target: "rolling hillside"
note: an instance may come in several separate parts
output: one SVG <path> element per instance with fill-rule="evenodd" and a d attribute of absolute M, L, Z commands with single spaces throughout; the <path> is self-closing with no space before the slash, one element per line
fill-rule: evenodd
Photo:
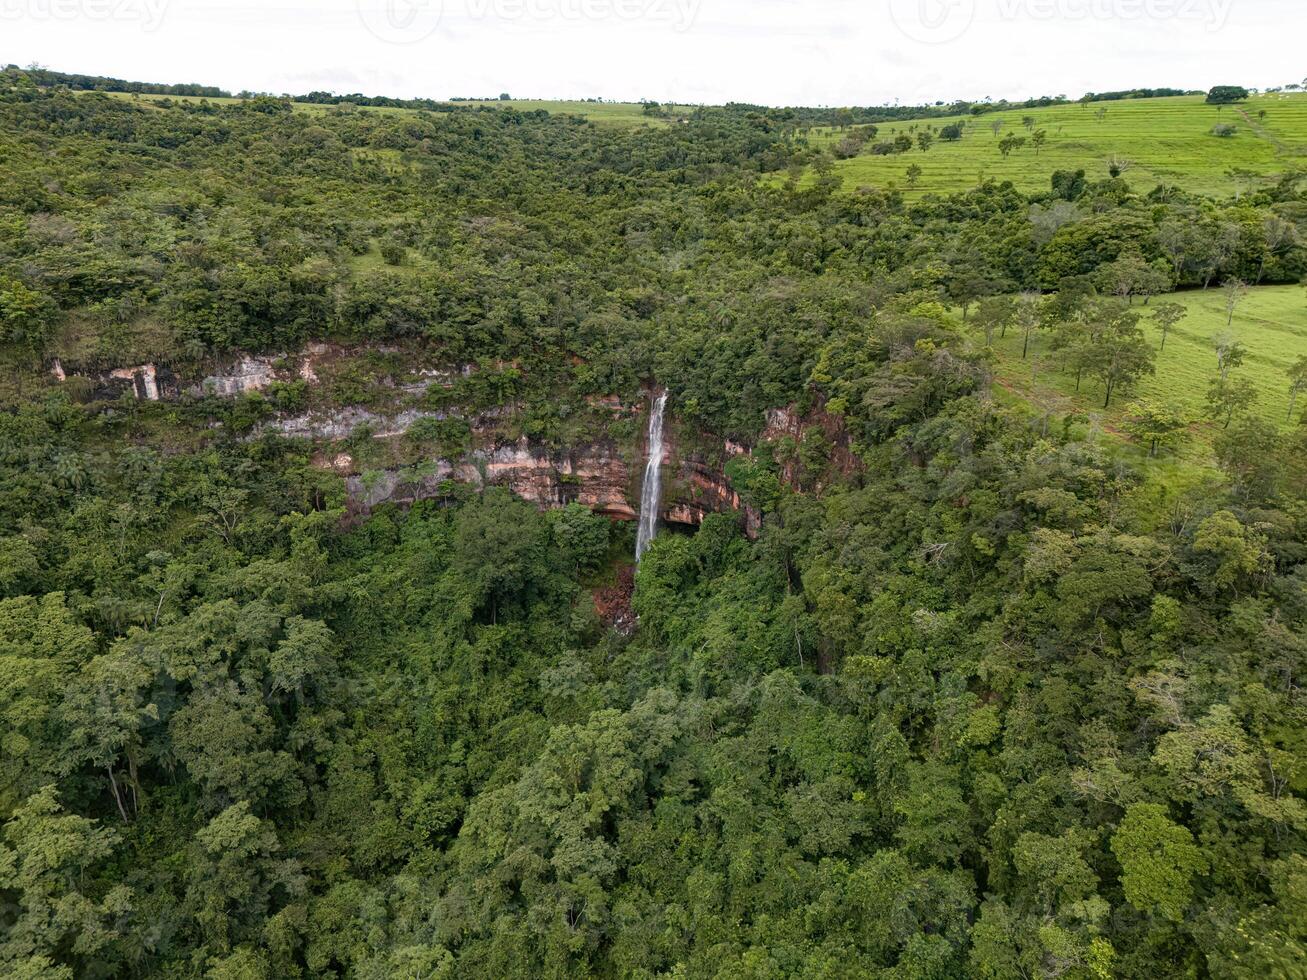
<path fill-rule="evenodd" d="M 1037 410 L 1059 413 L 1078 411 L 1109 431 L 1118 431 L 1128 406 L 1137 399 L 1159 400 L 1177 406 L 1191 419 L 1191 441 L 1183 454 L 1197 462 L 1209 462 L 1210 442 L 1218 427 L 1206 419 L 1206 391 L 1218 367 L 1213 338 L 1227 331 L 1224 292 L 1216 289 L 1165 295 L 1154 302 L 1174 302 L 1186 306 L 1189 315 L 1170 331 L 1165 347 L 1157 356 L 1155 376 L 1144 378 L 1131 393 L 1114 398 L 1110 407 L 1104 411 L 1102 386 L 1087 380 L 1077 394 L 1073 376 L 1059 369 L 1058 356 L 1050 347 L 1050 338 L 1036 333 L 1028 359 L 1021 360 L 1021 336 L 1014 329 L 995 341 L 995 374 L 1000 391 L 1029 403 Z M 1229 332 L 1248 350 L 1242 366 L 1233 373 L 1254 383 L 1258 397 L 1253 412 L 1287 432 L 1299 423 L 1307 398 L 1298 397 L 1294 419 L 1290 420 L 1287 369 L 1300 357 L 1307 356 L 1307 295 L 1300 286 L 1270 286 L 1251 289 L 1236 311 Z M 1143 306 L 1136 304 L 1135 309 L 1145 314 L 1142 325 L 1153 348 L 1161 347 L 1161 334 Z"/>
<path fill-rule="evenodd" d="M 964 124 L 964 137 L 958 142 L 935 141 L 929 150 L 882 156 L 871 155 L 869 143 L 860 156 L 835 162 L 835 172 L 844 179 L 844 188 L 895 186 L 910 196 L 963 191 L 984 179 L 1009 180 L 1026 193 L 1047 189 L 1050 175 L 1058 169 L 1085 169 L 1091 178 L 1106 177 L 1113 156 L 1130 162 L 1127 178 L 1137 189 L 1172 183 L 1194 192 L 1231 196 L 1257 184 L 1255 180 L 1230 178 L 1231 170 L 1245 170 L 1264 177 L 1307 167 L 1307 93 L 1254 96 L 1244 104 L 1219 108 L 1207 105 L 1199 96 L 1055 106 L 1049 108 L 883 125 L 873 143 L 904 134 L 915 137 L 929 126 L 933 131 L 956 121 Z M 1047 143 L 1037 152 L 1029 142 L 1005 158 L 999 150 L 1000 138 L 1012 132 L 1025 137 L 1042 130 L 1047 134 Z M 842 132 L 828 129 L 812 133 L 814 145 L 830 147 L 844 137 Z M 1237 125 L 1235 135 L 1222 139 L 1211 132 L 1218 123 Z M 905 172 L 915 163 L 923 173 L 913 186 Z M 1026 115 L 1035 119 L 1033 129 L 1022 124 Z M 992 129 L 1001 122 L 998 135 Z"/>

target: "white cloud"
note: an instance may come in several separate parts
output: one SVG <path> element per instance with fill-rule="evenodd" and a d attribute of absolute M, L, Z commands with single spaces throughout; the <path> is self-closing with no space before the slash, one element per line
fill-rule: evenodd
<path fill-rule="evenodd" d="M 236 90 L 302 91 L 315 88 L 437 98 L 509 92 L 517 96 L 639 98 L 696 102 L 748 101 L 772 104 L 864 104 L 1057 94 L 1140 86 L 1204 87 L 1227 82 L 1264 87 L 1302 79 L 1301 38 L 1307 34 L 1307 12 L 1300 0 L 763 0 L 359 0 L 259 4 L 252 0 L 0 0 L 0 61 L 154 81 L 197 81 Z"/>

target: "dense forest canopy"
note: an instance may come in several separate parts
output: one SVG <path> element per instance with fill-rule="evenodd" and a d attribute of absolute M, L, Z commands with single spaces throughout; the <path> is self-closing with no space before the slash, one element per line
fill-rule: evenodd
<path fill-rule="evenodd" d="M 1307 199 L 1295 174 L 1235 199 L 1129 185 L 1129 176 L 1059 172 L 1037 196 L 989 180 L 966 193 L 908 203 L 892 190 L 843 188 L 787 111 L 748 106 L 697 109 L 675 124 L 626 130 L 514 107 L 384 111 L 349 104 L 304 111 L 279 98 L 162 103 L 59 88 L 12 68 L 0 83 L 0 696 L 0 968 L 20 977 L 867 977 L 908 978 L 1303 977 L 1307 971 L 1307 440 L 1238 411 L 1236 349 L 1225 347 L 1214 389 L 1230 401 L 1214 470 L 1195 488 L 1175 491 L 1068 416 L 1032 418 L 994 394 L 982 331 L 1042 331 L 1109 401 L 1156 365 L 1140 324 L 1176 288 L 1301 281 L 1307 268 Z M 291 385 L 235 399 L 97 400 L 69 378 L 148 361 L 194 376 L 239 353 L 286 354 L 323 339 L 380 350 L 412 344 L 453 368 L 480 364 L 478 403 L 513 402 L 515 435 L 563 446 L 579 398 L 639 400 L 651 384 L 667 388 L 680 431 L 748 447 L 726 469 L 758 530 L 725 513 L 656 540 L 635 574 L 634 629 L 611 628 L 593 596 L 630 562 L 631 531 L 577 505 L 544 512 L 502 490 L 449 486 L 439 498 L 358 516 L 318 445 L 252 427 L 305 395 Z M 824 418 L 853 458 L 833 479 L 831 441 L 764 438 L 770 410 Z M 342 410 L 369 392 L 363 378 L 332 391 Z M 606 433 L 638 453 L 638 426 Z"/>

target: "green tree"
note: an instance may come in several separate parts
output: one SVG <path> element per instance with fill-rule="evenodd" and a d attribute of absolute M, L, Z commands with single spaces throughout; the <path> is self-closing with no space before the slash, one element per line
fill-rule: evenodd
<path fill-rule="evenodd" d="M 1001 153 L 1005 158 L 1010 156 L 1012 152 L 1025 146 L 1027 142 L 1027 137 L 1018 137 L 1014 133 L 1010 133 L 999 142 L 999 149 Z"/>
<path fill-rule="evenodd" d="M 973 322 L 982 329 L 987 346 L 992 346 L 995 332 L 1005 333 L 1008 326 L 1016 319 L 1016 302 L 1011 296 L 991 296 L 980 300 Z"/>
<path fill-rule="evenodd" d="M 1151 318 L 1155 324 L 1160 328 L 1162 337 L 1159 352 L 1164 352 L 1165 347 L 1170 331 L 1182 321 L 1188 314 L 1187 308 L 1177 303 L 1164 303 L 1154 307 Z"/>
<path fill-rule="evenodd" d="M 0 844 L 0 888 L 13 897 L 13 907 L 6 917 L 6 930 L 0 940 L 0 964 L 9 972 L 31 967 L 39 958 L 48 963 L 78 964 L 85 956 L 89 961 L 116 937 L 113 922 L 132 908 L 132 890 L 119 883 L 97 898 L 86 872 L 111 856 L 118 839 L 113 831 L 99 827 L 96 821 L 65 812 L 59 803 L 54 785 L 46 786 L 15 809 L 3 829 L 4 844 Z M 54 976 L 54 967 L 47 967 L 51 972 L 31 975 Z"/>
<path fill-rule="evenodd" d="M 1288 370 L 1289 388 L 1289 405 L 1285 421 L 1291 421 L 1296 404 L 1297 397 L 1303 390 L 1307 389 L 1307 356 L 1300 356 Z"/>
<path fill-rule="evenodd" d="M 1209 92 L 1206 98 L 1207 104 L 1220 106 L 1236 103 L 1248 99 L 1250 94 L 1248 89 L 1240 86 L 1226 86 L 1214 86 Z"/>
<path fill-rule="evenodd" d="M 1264 573 L 1270 566 L 1270 556 L 1264 534 L 1243 524 L 1232 512 L 1224 510 L 1215 512 L 1200 523 L 1195 532 L 1193 542 L 1193 553 L 1206 561 L 1211 584 L 1218 589 L 1235 588 L 1247 580 Z"/>
<path fill-rule="evenodd" d="M 607 519 L 596 514 L 589 508 L 574 502 L 561 510 L 554 512 L 551 522 L 553 539 L 573 569 L 579 573 L 592 572 L 600 566 L 607 552 L 610 534 L 610 524 Z"/>
<path fill-rule="evenodd" d="M 1234 418 L 1250 409 L 1257 399 L 1257 388 L 1246 378 L 1224 378 L 1219 376 L 1210 383 L 1206 398 L 1213 420 L 1221 420 L 1223 429 L 1228 429 Z"/>
<path fill-rule="evenodd" d="M 1181 921 L 1194 898 L 1194 878 L 1207 874 L 1208 864 L 1189 831 L 1170 820 L 1164 807 L 1151 803 L 1136 803 L 1127 808 L 1126 815 L 1111 838 L 1111 848 L 1122 866 L 1122 884 L 1127 900 L 1141 911 L 1155 913 L 1173 921 Z"/>
<path fill-rule="evenodd" d="M 1230 479 L 1235 493 L 1242 501 L 1265 501 L 1272 496 L 1284 470 L 1283 444 L 1275 427 L 1263 419 L 1254 416 L 1245 418 L 1231 428 L 1221 431 L 1214 441 L 1215 452 L 1222 469 Z"/>
<path fill-rule="evenodd" d="M 217 815 L 196 833 L 186 870 L 185 909 L 197 922 L 212 953 L 227 954 L 243 941 L 257 937 L 265 921 L 278 911 L 279 907 L 302 896 L 306 882 L 297 861 L 277 857 L 281 847 L 273 826 L 251 813 L 248 801 L 240 801 Z"/>
<path fill-rule="evenodd" d="M 1124 420 L 1125 430 L 1134 438 L 1147 445 L 1149 458 L 1156 458 L 1161 449 L 1173 446 L 1190 423 L 1183 411 L 1174 405 L 1145 399 L 1126 408 Z"/>
<path fill-rule="evenodd" d="M 488 606 L 493 616 L 527 596 L 527 592 L 546 579 L 544 522 L 537 510 L 500 489 L 492 488 L 459 512 L 455 530 L 453 568 L 467 585 L 474 608 Z"/>
<path fill-rule="evenodd" d="M 0 342 L 9 343 L 25 348 L 32 355 L 41 356 L 51 338 L 59 316 L 58 306 L 50 297 L 15 279 L 0 277 Z"/>
<path fill-rule="evenodd" d="M 1097 323 L 1090 346 L 1088 357 L 1089 371 L 1103 382 L 1104 390 L 1104 409 L 1110 406 L 1112 397 L 1119 388 L 1131 388 L 1141 377 L 1155 373 L 1155 356 L 1138 325 L 1140 317 L 1129 310 L 1100 307 L 1096 314 Z"/>
<path fill-rule="evenodd" d="M 1016 302 L 1014 313 L 1015 322 L 1022 334 L 1022 360 L 1026 359 L 1028 354 L 1031 336 L 1040 324 L 1042 311 L 1042 296 L 1035 292 L 1023 292 Z"/>

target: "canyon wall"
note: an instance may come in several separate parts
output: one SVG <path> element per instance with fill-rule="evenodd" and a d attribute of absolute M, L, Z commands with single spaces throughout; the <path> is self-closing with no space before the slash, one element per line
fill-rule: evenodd
<path fill-rule="evenodd" d="M 616 520 L 636 520 L 643 458 L 631 461 L 611 443 L 598 443 L 552 451 L 523 439 L 513 445 L 473 451 L 458 461 L 439 460 L 417 467 L 346 475 L 346 485 L 352 509 L 363 514 L 382 504 L 406 505 L 447 495 L 450 481 L 478 487 L 501 486 L 542 508 L 562 507 L 575 502 Z M 749 533 L 757 532 L 758 516 L 744 507 L 722 471 L 695 457 L 681 458 L 675 447 L 669 445 L 664 455 L 664 490 L 659 519 L 666 523 L 697 527 L 708 514 L 740 512 Z M 334 469 L 349 471 L 353 460 L 338 455 L 330 464 Z"/>
<path fill-rule="evenodd" d="M 646 446 L 626 446 L 602 440 L 563 449 L 549 448 L 523 439 L 511 444 L 496 443 L 496 424 L 513 406 L 498 406 L 473 415 L 418 407 L 421 394 L 434 385 L 448 386 L 476 370 L 468 365 L 460 370 L 427 368 L 412 371 L 408 380 L 394 385 L 397 402 L 390 411 L 348 406 L 277 416 L 262 423 L 251 437 L 269 433 L 330 443 L 347 438 L 365 428 L 376 439 L 402 437 L 418 420 L 461 418 L 468 423 L 476 449 L 457 459 L 435 459 L 402 469 L 361 472 L 349 454 L 324 447 L 318 463 L 344 477 L 351 511 L 362 515 L 383 504 L 406 505 L 447 495 L 450 481 L 476 487 L 501 486 L 545 509 L 577 502 L 616 520 L 636 520 Z M 266 389 L 273 381 L 300 381 L 316 387 L 322 367 L 349 350 L 318 343 L 293 356 L 240 356 L 200 378 L 183 379 L 168 368 L 149 363 L 89 375 L 92 399 L 117 399 L 129 392 L 138 400 L 155 401 L 184 397 L 234 397 Z M 755 534 L 759 526 L 759 515 L 743 505 L 724 470 L 724 462 L 751 449 L 728 441 L 706 451 L 684 449 L 673 434 L 665 443 L 660 520 L 670 524 L 696 526 L 712 513 L 738 513 L 747 533 Z M 826 474 L 807 488 L 820 491 L 822 479 L 850 473 L 858 466 L 839 421 L 819 411 L 802 415 L 791 409 L 770 410 L 760 442 L 799 441 L 819 430 L 831 452 Z M 647 411 L 647 404 L 632 405 L 612 396 L 591 401 L 591 408 L 616 419 Z M 800 489 L 805 480 L 793 455 L 781 463 L 781 480 Z M 50 374 L 61 384 L 69 377 L 56 360 Z"/>

